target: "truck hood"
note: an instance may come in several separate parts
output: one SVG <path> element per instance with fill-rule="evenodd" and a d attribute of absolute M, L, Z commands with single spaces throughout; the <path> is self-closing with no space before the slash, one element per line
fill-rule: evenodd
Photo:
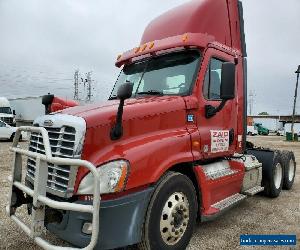
<path fill-rule="evenodd" d="M 123 116 L 123 121 L 129 120 L 137 118 L 142 118 L 154 115 L 167 113 L 185 109 L 186 108 L 184 99 L 179 96 L 162 96 L 158 97 L 156 96 L 154 97 L 147 97 L 135 99 L 129 99 L 125 101 L 124 111 Z M 119 104 L 119 100 L 110 100 L 105 102 L 91 105 L 81 106 L 65 109 L 59 113 L 72 115 L 81 117 L 85 119 L 87 124 L 87 128 L 95 127 L 110 124 L 112 125 L 115 121 L 117 111 Z"/>

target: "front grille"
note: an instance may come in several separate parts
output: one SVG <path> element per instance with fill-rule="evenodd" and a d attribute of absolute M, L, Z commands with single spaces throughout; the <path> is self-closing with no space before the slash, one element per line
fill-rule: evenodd
<path fill-rule="evenodd" d="M 68 126 L 64 126 L 60 128 L 44 127 L 48 132 L 52 155 L 53 157 L 70 158 L 80 158 L 80 155 L 75 155 L 76 145 L 75 146 L 76 132 L 76 128 Z M 77 171 L 69 166 L 61 165 L 55 165 L 48 163 L 48 174 L 47 189 L 49 193 L 55 194 L 60 196 L 67 197 L 73 192 L 73 188 Z M 42 135 L 38 133 L 32 133 L 30 138 L 29 151 L 45 154 L 45 150 Z M 36 164 L 35 159 L 29 157 L 27 164 L 27 176 L 33 181 L 35 176 Z"/>
<path fill-rule="evenodd" d="M 13 123 L 13 118 L 11 117 L 1 117 L 0 119 L 6 123 L 10 125 L 14 124 Z"/>

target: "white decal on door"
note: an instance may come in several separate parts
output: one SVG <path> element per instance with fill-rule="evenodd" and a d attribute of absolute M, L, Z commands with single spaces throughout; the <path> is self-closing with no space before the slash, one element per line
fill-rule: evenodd
<path fill-rule="evenodd" d="M 213 153 L 224 152 L 228 151 L 229 147 L 229 131 L 227 130 L 211 130 L 211 152 Z"/>

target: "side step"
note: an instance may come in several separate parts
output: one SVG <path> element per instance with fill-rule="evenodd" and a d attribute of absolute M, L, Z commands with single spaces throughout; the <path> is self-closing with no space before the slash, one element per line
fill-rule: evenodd
<path fill-rule="evenodd" d="M 247 196 L 243 194 L 238 193 L 216 203 L 212 205 L 212 207 L 220 210 L 220 211 L 224 210 L 228 208 L 245 199 Z"/>
<path fill-rule="evenodd" d="M 264 191 L 264 187 L 259 186 L 255 186 L 257 187 L 254 187 L 250 189 L 243 191 L 242 193 L 246 195 L 253 196 L 258 193 Z"/>

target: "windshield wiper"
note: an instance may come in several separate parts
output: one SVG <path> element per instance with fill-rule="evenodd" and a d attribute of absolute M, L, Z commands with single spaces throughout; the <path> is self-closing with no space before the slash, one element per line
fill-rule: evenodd
<path fill-rule="evenodd" d="M 150 90 L 148 91 L 143 92 L 139 92 L 136 94 L 141 95 L 164 95 L 164 93 L 160 91 L 156 90 Z"/>

